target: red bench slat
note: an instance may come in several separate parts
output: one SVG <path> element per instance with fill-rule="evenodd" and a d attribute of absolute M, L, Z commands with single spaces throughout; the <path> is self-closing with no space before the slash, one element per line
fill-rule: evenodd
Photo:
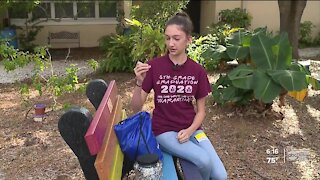
<path fill-rule="evenodd" d="M 118 91 L 114 80 L 109 83 L 109 84 L 106 92 L 103 98 L 99 107 L 96 112 L 92 121 L 86 133 L 85 138 L 86 143 L 89 149 L 91 155 L 96 155 L 99 151 L 103 143 L 103 140 L 105 136 L 105 133 L 110 131 L 107 126 L 107 119 L 111 119 L 111 113 L 113 109 L 113 105 L 115 104 Z"/>

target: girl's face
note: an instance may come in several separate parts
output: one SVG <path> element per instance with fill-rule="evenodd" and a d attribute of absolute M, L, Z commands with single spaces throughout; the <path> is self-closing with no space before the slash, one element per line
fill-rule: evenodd
<path fill-rule="evenodd" d="M 191 42 L 192 41 L 192 37 L 187 35 L 181 28 L 179 25 L 171 24 L 173 25 L 168 25 L 166 29 L 165 30 L 165 38 L 166 46 L 168 50 L 170 55 L 177 56 L 182 54 L 183 52 L 184 54 L 187 47 Z"/>

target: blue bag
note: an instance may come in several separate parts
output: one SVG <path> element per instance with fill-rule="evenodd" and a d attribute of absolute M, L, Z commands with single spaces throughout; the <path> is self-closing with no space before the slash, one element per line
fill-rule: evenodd
<path fill-rule="evenodd" d="M 151 117 L 148 112 L 140 112 L 120 122 L 114 126 L 114 129 L 121 148 L 122 152 L 130 158 L 128 159 L 135 161 L 138 156 L 146 154 L 157 154 L 160 160 L 163 160 L 163 156 L 161 152 L 160 148 L 152 131 L 152 126 Z"/>

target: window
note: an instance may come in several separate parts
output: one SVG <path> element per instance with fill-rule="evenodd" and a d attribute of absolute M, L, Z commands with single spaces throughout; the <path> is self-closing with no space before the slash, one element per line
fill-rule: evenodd
<path fill-rule="evenodd" d="M 74 17 L 73 12 L 73 3 L 71 2 L 72 3 L 56 2 L 58 3 L 54 3 L 55 7 L 55 18 L 72 18 Z"/>
<path fill-rule="evenodd" d="M 51 8 L 50 3 L 41 3 L 33 9 L 32 13 L 32 17 L 33 19 L 42 18 L 51 18 Z"/>
<path fill-rule="evenodd" d="M 114 1 L 106 1 L 104 2 L 99 2 L 99 17 L 115 17 L 117 13 L 117 3 Z"/>
<path fill-rule="evenodd" d="M 78 16 L 76 17 L 83 18 L 94 18 L 95 16 L 95 3 L 93 2 L 88 2 L 84 3 L 82 2 L 78 2 L 77 5 L 77 14 Z"/>
<path fill-rule="evenodd" d="M 32 19 L 43 18 L 50 18 L 51 16 L 51 12 L 50 3 L 44 3 L 36 4 L 24 2 L 19 2 L 17 3 L 13 3 L 13 4 L 9 9 L 9 16 L 10 18 L 23 19 L 28 18 L 28 16 L 34 18 Z M 32 11 L 31 13 L 29 12 Z"/>
<path fill-rule="evenodd" d="M 28 18 L 28 8 L 25 7 L 28 7 L 28 3 L 22 2 L 19 3 L 13 3 L 13 5 L 8 9 L 9 15 L 10 18 L 14 18 L 21 19 Z"/>
<path fill-rule="evenodd" d="M 54 24 L 60 25 L 65 24 L 94 24 L 98 23 L 103 24 L 116 24 L 117 8 L 117 1 L 100 0 L 93 1 L 95 0 L 67 1 L 43 0 L 40 4 L 36 4 L 31 3 L 21 2 L 15 3 L 9 10 L 9 16 L 11 20 L 11 23 L 19 26 L 26 21 L 26 18 L 33 19 L 46 18 L 57 19 L 61 19 L 58 21 L 48 21 L 41 24 L 53 25 Z"/>

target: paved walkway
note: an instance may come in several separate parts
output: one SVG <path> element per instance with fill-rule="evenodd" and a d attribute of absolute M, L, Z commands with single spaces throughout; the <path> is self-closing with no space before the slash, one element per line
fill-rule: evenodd
<path fill-rule="evenodd" d="M 299 54 L 301 58 L 310 59 L 310 58 L 317 57 L 318 60 L 320 60 L 320 47 L 315 47 L 317 48 L 309 48 L 299 49 Z"/>
<path fill-rule="evenodd" d="M 33 62 L 24 67 L 15 69 L 14 71 L 6 72 L 4 68 L 3 63 L 0 62 L 0 84 L 13 83 L 17 81 L 20 81 L 32 77 Z M 82 77 L 93 72 L 92 68 L 88 65 L 86 61 L 82 60 L 72 61 L 74 60 L 68 60 L 66 61 L 66 62 L 63 60 L 59 61 L 52 61 L 54 72 L 55 74 L 59 75 L 63 75 L 67 66 L 68 68 L 70 64 L 75 64 L 75 66 L 79 68 L 78 75 L 80 77 Z M 49 69 L 48 69 L 44 71 L 43 75 L 46 77 L 51 73 Z"/>

